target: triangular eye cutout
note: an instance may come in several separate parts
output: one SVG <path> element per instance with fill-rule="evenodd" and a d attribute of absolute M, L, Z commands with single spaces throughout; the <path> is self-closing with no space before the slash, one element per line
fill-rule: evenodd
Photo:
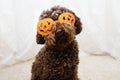
<path fill-rule="evenodd" d="M 54 24 L 54 20 L 53 20 L 50 18 L 46 18 L 44 19 L 39 21 L 37 25 L 37 31 L 40 35 L 45 36 L 49 36 L 47 35 L 51 34 L 51 29 Z"/>
<path fill-rule="evenodd" d="M 70 23 L 74 25 L 75 23 L 75 16 L 71 13 L 68 12 L 61 14 L 58 19 L 58 21 L 68 23 Z"/>

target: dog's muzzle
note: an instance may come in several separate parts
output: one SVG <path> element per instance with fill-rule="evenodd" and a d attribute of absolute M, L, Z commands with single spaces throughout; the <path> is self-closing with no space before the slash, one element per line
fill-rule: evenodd
<path fill-rule="evenodd" d="M 58 29 L 57 31 L 56 29 L 55 35 L 56 43 L 61 44 L 66 43 L 68 39 L 67 33 L 65 33 L 64 29 Z"/>

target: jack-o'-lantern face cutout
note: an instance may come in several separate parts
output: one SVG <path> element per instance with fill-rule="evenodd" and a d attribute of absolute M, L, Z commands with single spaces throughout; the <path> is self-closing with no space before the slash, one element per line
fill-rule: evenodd
<path fill-rule="evenodd" d="M 37 32 L 43 36 L 49 36 L 47 35 L 51 34 L 51 30 L 54 23 L 54 22 L 55 21 L 50 18 L 46 18 L 44 19 L 39 21 L 37 27 Z"/>
<path fill-rule="evenodd" d="M 66 23 L 70 23 L 74 25 L 75 21 L 75 19 L 74 15 L 68 12 L 61 14 L 58 19 L 58 21 Z"/>

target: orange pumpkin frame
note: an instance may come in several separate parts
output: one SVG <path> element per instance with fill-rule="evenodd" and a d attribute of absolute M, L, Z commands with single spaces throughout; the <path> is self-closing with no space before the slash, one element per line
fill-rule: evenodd
<path fill-rule="evenodd" d="M 52 28 L 56 21 L 52 20 L 54 19 L 49 18 L 45 18 L 45 19 L 40 20 L 37 25 L 37 31 L 40 35 L 45 36 L 47 36 L 51 34 L 51 32 Z M 75 24 L 75 19 L 74 15 L 68 12 L 67 12 L 65 13 L 64 13 L 59 16 L 57 21 L 65 23 L 69 23 L 73 25 Z"/>

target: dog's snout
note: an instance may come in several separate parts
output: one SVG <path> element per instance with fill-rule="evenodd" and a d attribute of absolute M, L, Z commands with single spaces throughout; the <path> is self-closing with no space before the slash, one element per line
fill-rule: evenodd
<path fill-rule="evenodd" d="M 57 43 L 60 44 L 66 43 L 68 39 L 67 35 L 64 29 L 57 29 L 55 34 L 55 38 Z"/>
<path fill-rule="evenodd" d="M 64 35 L 65 31 L 63 29 L 59 29 L 55 31 L 57 32 L 55 33 L 57 37 L 60 37 Z"/>

